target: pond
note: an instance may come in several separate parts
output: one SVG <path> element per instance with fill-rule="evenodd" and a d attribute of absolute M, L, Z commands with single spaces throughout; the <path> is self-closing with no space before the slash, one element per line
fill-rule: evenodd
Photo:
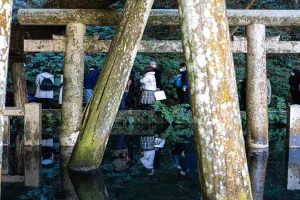
<path fill-rule="evenodd" d="M 108 143 L 103 162 L 99 170 L 91 175 L 68 173 L 64 166 L 68 161 L 71 150 L 67 148 L 59 148 L 57 138 L 46 140 L 50 147 L 34 148 L 23 148 L 25 169 L 24 173 L 18 174 L 21 180 L 13 183 L 2 183 L 2 199 L 87 199 L 118 199 L 122 200 L 135 199 L 155 200 L 160 199 L 200 199 L 201 193 L 198 172 L 195 166 L 196 160 L 191 128 L 180 129 L 172 127 L 160 127 L 160 128 L 140 130 L 136 132 L 118 129 L 118 133 L 113 134 Z M 285 129 L 273 127 L 269 131 L 270 146 L 269 150 L 247 150 L 248 163 L 253 189 L 253 199 L 285 199 L 289 200 L 300 199 L 300 149 L 289 150 L 285 148 L 286 136 Z M 14 148 L 4 150 L 10 152 L 10 173 L 16 174 L 13 160 Z M 158 139 L 164 137 L 165 141 Z M 177 155 L 175 160 L 173 155 Z M 151 170 L 152 166 L 156 170 Z M 186 151 L 183 155 L 182 150 Z"/>

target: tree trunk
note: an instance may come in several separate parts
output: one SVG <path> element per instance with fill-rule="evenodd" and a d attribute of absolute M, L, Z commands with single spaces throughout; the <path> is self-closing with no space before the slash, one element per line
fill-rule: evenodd
<path fill-rule="evenodd" d="M 24 107 L 25 104 L 28 103 L 27 92 L 26 86 L 26 82 L 24 68 L 23 63 L 13 63 L 12 66 L 12 80 L 14 95 L 14 104 L 16 107 L 21 106 L 19 107 Z"/>
<path fill-rule="evenodd" d="M 179 9 L 180 21 L 185 57 L 188 73 L 192 108 L 193 114 L 195 139 L 197 144 L 198 164 L 201 186 L 202 197 L 205 199 L 252 199 L 251 186 L 247 165 L 238 101 L 237 89 L 232 55 L 229 44 L 229 30 L 225 12 L 225 0 L 204 0 L 200 1 L 196 0 L 179 0 Z"/>
<path fill-rule="evenodd" d="M 76 171 L 88 171 L 97 169 L 101 163 L 106 146 L 119 106 L 121 99 L 123 95 L 138 48 L 140 41 L 142 37 L 153 2 L 153 0 L 141 0 L 137 1 L 133 0 L 126 1 L 124 17 L 116 32 L 113 40 L 100 76 L 94 89 L 93 94 L 88 106 L 87 106 L 85 115 L 83 119 L 82 129 L 79 136 L 70 159 L 69 166 L 70 169 Z"/>
<path fill-rule="evenodd" d="M 10 32 L 11 28 L 12 12 L 12 7 L 13 1 L 11 0 L 1 0 L 0 5 L 0 22 L 1 27 L 0 32 L 0 173 L 1 175 L 2 167 L 2 159 L 3 145 L 4 123 L 4 113 L 5 106 L 6 88 L 7 80 L 8 58 L 9 54 Z M 1 177 L 0 179 L 0 199 L 1 197 Z"/>

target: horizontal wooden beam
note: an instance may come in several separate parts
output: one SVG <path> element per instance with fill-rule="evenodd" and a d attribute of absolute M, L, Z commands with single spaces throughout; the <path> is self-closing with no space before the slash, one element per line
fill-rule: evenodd
<path fill-rule="evenodd" d="M 102 9 L 99 10 L 95 9 L 20 9 L 18 12 L 19 22 L 23 25 L 65 25 L 69 23 L 76 22 L 82 23 L 88 25 L 116 25 L 120 22 L 122 15 L 122 10 Z M 300 26 L 300 12 L 297 10 L 227 10 L 227 14 L 229 25 L 234 26 L 246 26 L 254 23 L 263 24 L 267 26 Z M 152 9 L 150 16 L 148 20 L 148 25 L 179 25 L 178 9 Z"/>
<path fill-rule="evenodd" d="M 148 41 L 142 40 L 138 52 L 143 53 L 182 53 L 182 45 L 180 40 L 152 40 Z M 62 40 L 24 40 L 24 52 L 65 52 L 65 42 L 62 38 Z M 300 41 L 271 41 L 267 40 L 266 45 L 267 53 L 282 54 L 296 53 L 300 53 Z M 111 41 L 109 40 L 95 40 L 97 41 L 90 40 L 86 40 L 85 45 L 85 52 L 108 52 Z M 232 53 L 247 53 L 247 41 L 232 41 L 231 43 Z"/>
<path fill-rule="evenodd" d="M 1 176 L 1 180 L 2 182 L 11 183 L 21 183 L 25 181 L 25 180 L 24 176 L 16 175 L 3 175 Z"/>
<path fill-rule="evenodd" d="M 149 41 L 143 40 L 145 41 L 141 41 L 138 51 L 140 52 L 147 53 L 165 53 L 178 52 L 182 52 L 182 45 L 180 40 L 176 41 L 164 40 L 161 41 L 157 40 L 153 41 L 153 40 Z M 24 52 L 64 52 L 65 50 L 65 40 L 24 40 Z M 85 43 L 85 51 L 88 52 L 108 52 L 110 46 L 111 40 L 95 40 L 97 41 L 90 40 L 86 40 Z"/>
<path fill-rule="evenodd" d="M 6 107 L 4 113 L 5 116 L 24 116 L 24 108 L 22 107 Z"/>

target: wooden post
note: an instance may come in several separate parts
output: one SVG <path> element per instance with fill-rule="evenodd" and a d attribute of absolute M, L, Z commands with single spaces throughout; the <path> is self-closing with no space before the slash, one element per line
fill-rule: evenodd
<path fill-rule="evenodd" d="M 251 183 L 252 192 L 253 196 L 253 200 L 263 200 L 266 175 L 266 171 L 268 159 L 269 149 L 267 148 L 263 148 L 265 149 L 248 149 L 248 159 L 249 171 Z"/>
<path fill-rule="evenodd" d="M 28 104 L 27 92 L 26 85 L 26 81 L 25 76 L 24 67 L 23 63 L 13 63 L 12 66 L 12 82 L 14 94 L 14 103 L 16 107 L 17 106 L 23 107 L 27 102 Z"/>
<path fill-rule="evenodd" d="M 0 5 L 0 39 L 0 173 L 1 175 L 2 167 L 2 161 L 3 145 L 4 123 L 4 115 L 5 105 L 6 89 L 7 80 L 8 58 L 9 53 L 10 35 L 11 27 L 12 13 L 12 9 L 13 1 L 11 0 L 1 0 Z M 0 178 L 0 197 L 1 195 L 1 176 Z"/>
<path fill-rule="evenodd" d="M 288 109 L 288 113 L 287 128 L 287 132 L 289 144 L 289 148 L 300 148 L 300 109 L 300 105 L 296 105 L 290 105 Z"/>
<path fill-rule="evenodd" d="M 265 36 L 265 26 L 261 24 L 253 24 L 247 26 L 247 43 L 248 47 L 247 58 L 247 79 L 246 84 L 247 92 L 246 96 L 247 124 L 247 143 L 249 148 L 268 148 L 268 118 L 267 95 L 266 59 Z"/>
<path fill-rule="evenodd" d="M 79 133 L 81 121 L 83 94 L 84 63 L 84 38 L 86 30 L 86 25 L 79 23 L 71 23 L 67 25 L 66 34 L 66 46 L 64 66 L 64 89 L 63 93 L 62 114 L 62 124 L 60 136 L 60 146 L 73 146 L 76 142 Z"/>
<path fill-rule="evenodd" d="M 230 39 L 224 0 L 216 0 L 212 2 L 211 0 L 179 0 L 179 9 L 180 23 L 186 64 L 188 73 L 192 112 L 193 112 L 194 132 L 198 156 L 198 169 L 199 171 L 202 199 L 241 199 L 248 200 L 252 199 L 251 186 L 248 170 L 243 137 L 238 101 L 237 89 L 232 55 L 229 43 Z"/>
<path fill-rule="evenodd" d="M 41 178 L 41 170 L 42 166 L 41 159 L 42 155 L 41 150 L 41 146 L 25 146 L 24 149 L 24 164 L 25 168 L 24 172 L 25 180 L 25 186 L 37 187 L 40 186 Z"/>
<path fill-rule="evenodd" d="M 71 170 L 78 171 L 88 171 L 97 169 L 101 163 L 110 134 L 126 85 L 144 30 L 154 0 L 142 0 L 138 1 L 132 0 L 128 0 L 126 3 L 124 17 L 116 32 L 108 53 L 103 69 L 95 87 L 90 103 L 86 109 L 81 132 L 75 146 L 68 166 Z"/>
<path fill-rule="evenodd" d="M 10 145 L 10 117 L 8 116 L 4 116 L 4 128 L 3 141 L 3 145 L 8 145 L 6 146 Z"/>
<path fill-rule="evenodd" d="M 41 104 L 37 103 L 28 103 L 30 104 L 25 104 L 25 108 L 24 127 L 24 145 L 33 146 L 37 146 L 41 145 L 42 135 L 42 113 Z"/>

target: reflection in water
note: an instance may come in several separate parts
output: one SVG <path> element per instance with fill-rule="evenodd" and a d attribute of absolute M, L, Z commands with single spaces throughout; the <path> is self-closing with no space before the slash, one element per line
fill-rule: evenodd
<path fill-rule="evenodd" d="M 78 199 L 72 183 L 71 181 L 66 167 L 69 161 L 73 148 L 74 147 L 61 147 L 60 150 L 60 160 L 61 166 L 60 164 L 61 170 L 62 189 L 62 191 L 63 199 L 68 200 L 74 200 Z"/>
<path fill-rule="evenodd" d="M 108 199 L 108 192 L 107 192 L 102 176 L 100 168 L 95 174 L 80 174 L 78 173 L 70 174 L 71 179 L 78 198 L 78 199 L 83 200 L 104 200 Z"/>
<path fill-rule="evenodd" d="M 42 155 L 41 146 L 24 146 L 24 164 L 25 170 L 24 168 L 25 182 L 25 186 L 32 186 L 36 187 L 40 186 L 41 180 L 41 171 L 42 167 L 41 160 Z"/>
<path fill-rule="evenodd" d="M 265 149 L 248 149 L 248 162 L 250 177 L 252 190 L 253 198 L 255 200 L 263 200 L 264 194 L 264 189 L 266 174 L 266 170 L 268 158 L 269 149 L 267 148 Z"/>
<path fill-rule="evenodd" d="M 2 174 L 6 175 L 10 173 L 9 156 L 10 158 L 10 147 L 8 146 L 3 146 L 2 161 Z"/>
<path fill-rule="evenodd" d="M 288 174 L 287 189 L 290 190 L 300 190 L 300 149 L 289 149 L 289 153 L 288 170 Z"/>

